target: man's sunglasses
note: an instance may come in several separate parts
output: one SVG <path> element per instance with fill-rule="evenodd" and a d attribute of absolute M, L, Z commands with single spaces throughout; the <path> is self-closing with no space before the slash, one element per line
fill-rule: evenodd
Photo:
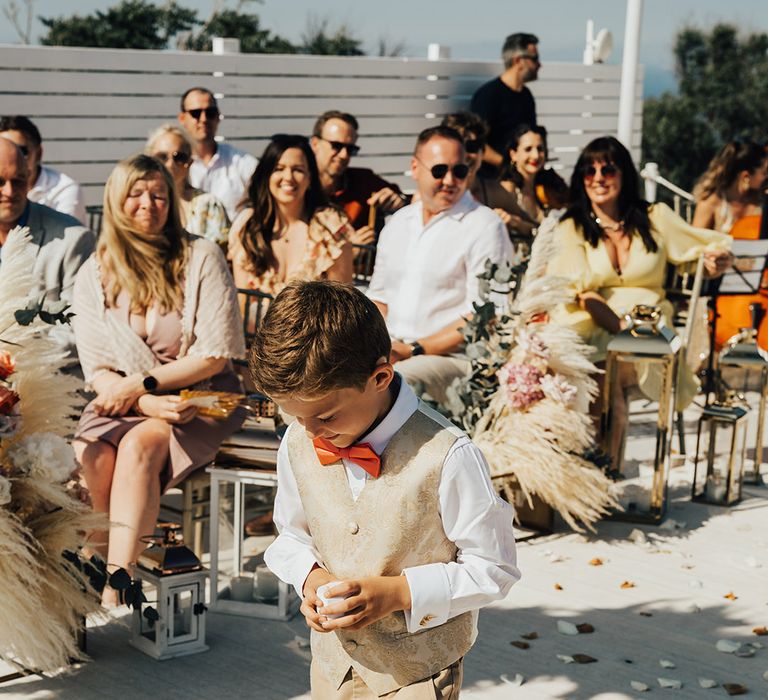
<path fill-rule="evenodd" d="M 442 180 L 447 174 L 450 169 L 455 180 L 464 180 L 468 176 L 469 170 L 469 166 L 463 163 L 460 163 L 449 167 L 447 164 L 439 164 L 432 166 L 429 170 L 433 178 L 437 180 Z M 426 167 L 427 167 L 420 158 L 416 158 Z"/>
<path fill-rule="evenodd" d="M 603 178 L 607 180 L 615 178 L 619 172 L 619 169 L 615 166 L 607 163 L 606 165 L 598 166 L 591 165 L 584 168 L 583 173 L 585 180 L 590 181 L 594 179 L 599 172 L 601 173 Z"/>
<path fill-rule="evenodd" d="M 464 141 L 464 148 L 466 153 L 472 154 L 480 152 L 482 150 L 483 146 L 482 142 L 478 139 L 468 139 Z"/>
<path fill-rule="evenodd" d="M 334 152 L 337 153 L 341 152 L 343 149 L 347 149 L 348 154 L 352 157 L 357 155 L 360 150 L 360 146 L 353 144 L 344 143 L 336 141 L 332 141 L 321 136 L 317 138 L 319 138 L 329 144 Z"/>
<path fill-rule="evenodd" d="M 154 157 L 164 163 L 171 159 L 178 165 L 184 165 L 191 161 L 191 155 L 188 153 L 175 151 L 170 153 L 162 152 L 155 153 Z"/>
<path fill-rule="evenodd" d="M 540 64 L 541 63 L 539 54 L 529 54 L 525 53 L 520 55 L 521 58 L 526 58 L 536 63 L 536 64 Z"/>
<path fill-rule="evenodd" d="M 206 117 L 209 120 L 213 120 L 218 118 L 220 115 L 220 113 L 217 106 L 211 106 L 204 109 L 199 108 L 193 109 L 188 109 L 184 111 L 197 121 L 199 121 L 204 112 Z"/>

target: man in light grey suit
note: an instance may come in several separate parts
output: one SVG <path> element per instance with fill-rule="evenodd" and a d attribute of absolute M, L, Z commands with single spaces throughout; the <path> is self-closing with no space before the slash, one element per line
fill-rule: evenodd
<path fill-rule="evenodd" d="M 30 244 L 36 246 L 36 258 L 33 270 L 35 281 L 33 295 L 41 296 L 45 294 L 46 302 L 62 300 L 71 301 L 75 277 L 80 267 L 95 249 L 95 238 L 93 233 L 73 217 L 27 199 L 28 176 L 26 159 L 20 149 L 10 140 L 0 137 L 0 246 L 4 244 L 10 231 L 16 226 L 26 226 L 30 228 L 31 240 Z M 68 329 L 61 341 L 74 351 L 73 334 Z M 2 248 L 0 247 L 0 274 L 2 274 Z"/>

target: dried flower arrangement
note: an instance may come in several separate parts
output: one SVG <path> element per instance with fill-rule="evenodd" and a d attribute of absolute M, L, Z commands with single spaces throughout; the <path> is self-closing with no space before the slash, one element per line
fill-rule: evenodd
<path fill-rule="evenodd" d="M 50 334 L 51 325 L 69 322 L 65 303 L 45 306 L 42 300 L 30 303 L 26 293 L 31 289 L 35 250 L 29 241 L 28 229 L 13 229 L 3 247 L 2 274 L 0 278 L 0 591 L 0 659 L 40 672 L 54 672 L 81 656 L 75 640 L 85 615 L 99 610 L 98 600 L 77 566 L 77 552 L 82 542 L 83 533 L 102 522 L 79 498 L 78 486 L 71 479 L 76 467 L 74 453 L 66 438 L 71 432 L 80 401 L 77 395 L 79 380 L 60 371 L 67 363 L 67 352 Z"/>
<path fill-rule="evenodd" d="M 497 267 L 489 262 L 480 282 L 486 301 L 475 306 L 475 312 L 463 331 L 472 368 L 470 377 L 455 381 L 448 391 L 448 408 L 454 420 L 465 428 L 488 459 L 493 480 L 512 497 L 511 491 L 517 484 L 528 501 L 534 493 L 558 512 L 573 530 L 582 531 L 582 524 L 593 531 L 593 523 L 617 505 L 610 492 L 611 482 L 589 457 L 594 448 L 594 433 L 587 407 L 598 389 L 592 375 L 598 369 L 588 360 L 590 350 L 572 330 L 548 322 L 548 312 L 570 298 L 565 280 L 546 275 L 546 261 L 552 257 L 554 245 L 554 216 L 540 228 L 527 265 Z M 500 296 L 506 296 L 506 304 L 493 303 Z M 506 313 L 497 314 L 498 307 L 508 307 Z"/>

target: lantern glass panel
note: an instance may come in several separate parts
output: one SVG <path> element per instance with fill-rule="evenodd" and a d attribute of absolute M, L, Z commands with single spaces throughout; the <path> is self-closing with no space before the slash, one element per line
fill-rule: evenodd
<path fill-rule="evenodd" d="M 169 614 L 169 630 L 170 644 L 188 641 L 196 636 L 197 617 L 192 613 L 195 603 L 201 601 L 199 594 L 199 587 L 196 583 L 187 587 L 171 588 L 169 592 L 170 607 Z"/>

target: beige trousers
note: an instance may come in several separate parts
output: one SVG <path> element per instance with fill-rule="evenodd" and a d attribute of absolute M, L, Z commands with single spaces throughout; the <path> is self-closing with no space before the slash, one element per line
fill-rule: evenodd
<path fill-rule="evenodd" d="M 431 677 L 396 690 L 379 697 L 389 700 L 458 700 L 463 676 L 463 659 L 459 659 L 455 663 Z M 350 668 L 340 688 L 337 691 L 313 661 L 311 665 L 311 700 L 377 700 L 377 696 L 373 693 L 354 670 Z"/>
<path fill-rule="evenodd" d="M 449 356 L 433 355 L 418 355 L 396 363 L 394 367 L 411 387 L 418 390 L 419 383 L 430 397 L 440 404 L 445 404 L 446 396 L 446 390 L 455 378 L 466 376 L 472 367 L 469 360 Z"/>

